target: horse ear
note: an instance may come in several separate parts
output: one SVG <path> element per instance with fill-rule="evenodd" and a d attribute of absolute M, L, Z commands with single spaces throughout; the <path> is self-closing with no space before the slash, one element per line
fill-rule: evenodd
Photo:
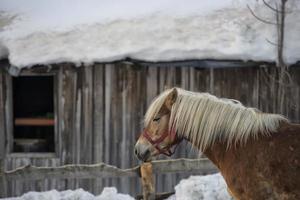
<path fill-rule="evenodd" d="M 167 109 L 171 110 L 172 105 L 174 104 L 177 98 L 178 92 L 176 88 L 173 88 L 171 92 L 170 92 L 166 98 L 165 103 L 165 107 L 166 105 Z"/>

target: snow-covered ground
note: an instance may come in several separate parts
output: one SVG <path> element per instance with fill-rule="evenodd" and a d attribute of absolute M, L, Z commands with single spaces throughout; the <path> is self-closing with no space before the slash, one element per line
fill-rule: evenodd
<path fill-rule="evenodd" d="M 6 200 L 134 200 L 134 198 L 126 194 L 122 194 L 118 193 L 117 192 L 116 188 L 112 187 L 108 187 L 110 188 L 105 188 L 99 196 L 95 196 L 88 192 L 83 190 L 84 189 L 79 189 L 72 191 L 73 190 L 69 190 L 58 192 L 57 190 L 53 190 L 44 192 L 29 192 L 21 196 L 22 197 L 9 198 Z"/>
<path fill-rule="evenodd" d="M 277 43 L 276 26 L 263 23 L 256 19 L 247 8 L 248 4 L 258 16 L 269 21 L 275 21 L 275 14 L 260 1 L 254 0 L 155 0 L 150 1 L 142 0 L 129 0 L 125 1 L 117 0 L 34 0 L 0 0 L 0 58 L 8 57 L 11 64 L 20 68 L 27 67 L 37 64 L 46 64 L 64 62 L 72 62 L 77 64 L 86 63 L 114 61 L 128 57 L 149 61 L 169 61 L 193 59 L 234 59 L 276 61 L 276 45 L 270 44 L 267 40 Z M 290 64 L 300 60 L 300 0 L 289 0 L 287 3 L 286 30 L 284 58 Z M 274 6 L 274 0 L 268 0 Z"/>
<path fill-rule="evenodd" d="M 179 184 L 175 187 L 175 195 L 171 196 L 166 200 L 231 200 L 232 198 L 228 193 L 226 184 L 222 176 L 218 173 L 217 174 L 202 176 L 192 176 L 187 179 L 181 180 Z"/>
<path fill-rule="evenodd" d="M 175 188 L 175 195 L 171 196 L 166 200 L 230 200 L 232 199 L 228 193 L 226 184 L 222 176 L 218 172 L 217 174 L 202 176 L 192 176 L 187 179 L 181 180 L 179 184 Z M 6 200 L 133 200 L 134 198 L 126 194 L 122 194 L 118 193 L 116 188 L 111 187 L 109 188 L 104 188 L 103 192 L 99 196 L 95 196 L 90 193 L 80 189 L 74 191 L 70 190 L 59 192 L 55 190 L 48 191 L 44 192 L 29 192 L 21 196 L 22 197 L 9 198 Z"/>

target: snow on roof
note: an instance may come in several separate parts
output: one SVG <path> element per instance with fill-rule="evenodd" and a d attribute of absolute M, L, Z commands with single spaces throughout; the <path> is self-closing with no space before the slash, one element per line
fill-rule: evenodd
<path fill-rule="evenodd" d="M 271 21 L 275 21 L 275 13 L 256 0 L 189 0 L 185 1 L 179 0 L 154 0 L 150 1 L 132 0 L 123 1 L 119 0 L 89 0 L 83 1 L 75 0 L 0 0 L 0 58 L 8 57 L 11 64 L 20 68 L 32 66 L 36 64 L 48 64 L 64 62 L 83 63 L 87 64 L 95 62 L 109 62 L 123 59 L 129 57 L 135 59 L 149 61 L 171 61 L 195 59 L 236 59 L 260 61 L 276 61 L 276 46 L 271 44 L 267 40 L 276 43 L 277 39 L 275 26 L 262 23 L 252 16 L 246 5 L 249 4 L 256 14 Z M 300 60 L 300 3 L 296 0 L 289 0 L 287 6 L 290 12 L 286 18 L 286 32 L 285 61 L 291 64 Z"/>

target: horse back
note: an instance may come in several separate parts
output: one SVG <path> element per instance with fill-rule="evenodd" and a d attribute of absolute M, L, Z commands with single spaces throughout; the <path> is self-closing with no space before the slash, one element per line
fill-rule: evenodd
<path fill-rule="evenodd" d="M 233 196 L 239 199 L 286 199 L 293 200 L 300 199 L 300 125 L 298 124 L 282 123 L 277 132 L 271 134 L 271 136 L 266 137 L 266 136 L 254 139 L 249 139 L 247 143 L 231 147 L 228 151 L 219 145 L 215 145 L 208 154 L 219 168 Z"/>

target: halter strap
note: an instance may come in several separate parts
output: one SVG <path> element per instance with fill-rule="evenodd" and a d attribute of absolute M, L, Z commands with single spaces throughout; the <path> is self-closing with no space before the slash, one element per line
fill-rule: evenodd
<path fill-rule="evenodd" d="M 164 132 L 160 137 L 154 140 L 151 137 L 148 132 L 144 129 L 143 133 L 142 135 L 157 149 L 160 154 L 165 154 L 163 155 L 169 156 L 173 155 L 178 145 L 181 141 L 183 139 L 178 139 L 177 134 L 176 136 L 176 131 L 172 128 L 170 132 L 168 131 Z M 165 138 L 169 136 L 170 134 L 172 142 L 174 139 L 174 142 L 173 142 L 169 145 L 164 148 L 163 149 L 158 146 L 163 142 Z M 171 149 L 173 145 L 176 145 L 172 152 Z"/>

